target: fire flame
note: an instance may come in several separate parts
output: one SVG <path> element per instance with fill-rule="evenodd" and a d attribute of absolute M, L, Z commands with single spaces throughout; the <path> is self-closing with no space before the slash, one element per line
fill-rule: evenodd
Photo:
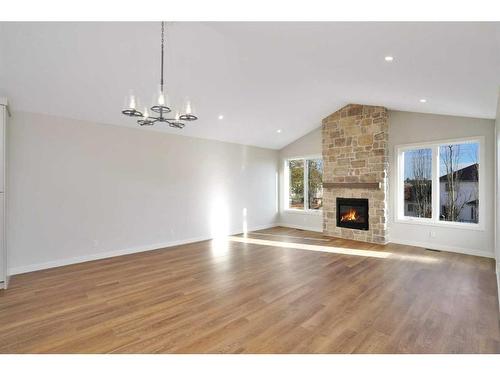
<path fill-rule="evenodd" d="M 356 221 L 358 218 L 359 217 L 357 212 L 356 210 L 351 208 L 349 211 L 341 216 L 341 222 L 348 221 Z"/>

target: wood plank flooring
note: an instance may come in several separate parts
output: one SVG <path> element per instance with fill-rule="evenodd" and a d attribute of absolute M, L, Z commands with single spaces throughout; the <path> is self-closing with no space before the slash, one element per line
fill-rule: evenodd
<path fill-rule="evenodd" d="M 489 259 L 391 244 L 383 246 L 325 237 L 317 233 L 279 227 L 221 240 L 207 241 L 18 275 L 12 278 L 9 290 L 0 292 L 0 353 L 500 353 L 499 312 L 493 259 Z"/>

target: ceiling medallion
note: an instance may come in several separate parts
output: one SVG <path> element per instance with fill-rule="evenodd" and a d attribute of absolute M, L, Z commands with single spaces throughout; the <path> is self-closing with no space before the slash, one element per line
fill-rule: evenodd
<path fill-rule="evenodd" d="M 137 110 L 138 101 L 132 91 L 130 93 L 126 100 L 126 109 L 122 110 L 122 114 L 131 117 L 141 117 L 137 122 L 140 126 L 150 126 L 159 123 L 166 123 L 171 127 L 181 129 L 185 126 L 184 121 L 193 121 L 199 119 L 192 113 L 191 104 L 187 101 L 184 115 L 176 112 L 174 118 L 167 118 L 166 115 L 172 112 L 172 109 L 168 105 L 164 91 L 164 22 L 161 22 L 161 76 L 158 94 L 155 97 L 154 104 L 149 110 L 158 116 L 150 115 L 147 106 L 142 113 Z"/>

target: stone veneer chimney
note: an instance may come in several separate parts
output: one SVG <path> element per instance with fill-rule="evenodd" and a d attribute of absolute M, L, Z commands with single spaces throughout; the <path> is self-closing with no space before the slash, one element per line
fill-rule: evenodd
<path fill-rule="evenodd" d="M 322 151 L 324 164 L 323 221 L 323 231 L 325 235 L 383 244 L 388 242 L 387 224 L 388 200 L 387 190 L 388 158 L 388 130 L 387 109 L 383 107 L 349 104 L 322 120 Z M 336 222 L 336 197 L 345 198 L 369 198 L 369 231 L 337 227 Z"/>

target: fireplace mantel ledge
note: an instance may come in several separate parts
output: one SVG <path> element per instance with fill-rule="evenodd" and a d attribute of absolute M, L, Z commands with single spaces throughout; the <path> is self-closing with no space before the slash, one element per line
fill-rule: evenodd
<path fill-rule="evenodd" d="M 379 182 L 359 182 L 355 183 L 347 182 L 342 183 L 340 182 L 324 182 L 323 184 L 323 188 L 338 189 L 367 189 L 380 190 L 381 188 L 381 183 Z"/>

